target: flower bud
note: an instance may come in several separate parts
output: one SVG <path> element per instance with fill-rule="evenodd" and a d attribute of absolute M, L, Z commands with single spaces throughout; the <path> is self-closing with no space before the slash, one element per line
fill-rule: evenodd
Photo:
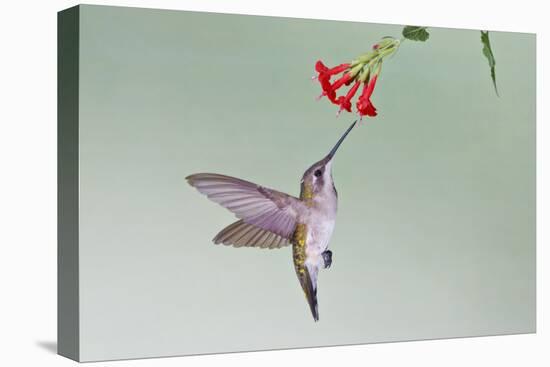
<path fill-rule="evenodd" d="M 370 67 L 366 66 L 361 72 L 359 76 L 359 78 L 360 82 L 364 83 L 368 80 L 370 73 Z"/>
<path fill-rule="evenodd" d="M 383 39 L 374 45 L 373 44 L 373 49 L 375 50 L 379 50 L 384 49 L 388 47 L 393 47 L 394 43 L 399 40 L 397 40 L 391 37 L 388 37 Z"/>
<path fill-rule="evenodd" d="M 357 60 L 354 60 L 354 63 L 351 65 L 356 64 L 366 64 L 368 63 L 379 54 L 378 53 L 376 50 L 372 50 L 358 57 Z"/>
<path fill-rule="evenodd" d="M 349 72 L 351 79 L 355 79 L 355 78 L 359 72 L 363 69 L 364 65 L 365 64 L 359 64 L 355 66 L 354 66 Z"/>

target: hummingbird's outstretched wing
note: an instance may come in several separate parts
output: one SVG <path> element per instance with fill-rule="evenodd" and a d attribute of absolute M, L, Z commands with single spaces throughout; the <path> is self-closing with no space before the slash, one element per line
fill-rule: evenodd
<path fill-rule="evenodd" d="M 240 179 L 223 175 L 210 173 L 200 173 L 191 175 L 186 178 L 189 184 L 212 200 L 228 209 L 246 223 L 276 234 L 285 239 L 290 239 L 295 229 L 298 216 L 307 210 L 304 203 L 297 198 L 278 191 L 274 190 Z"/>
<path fill-rule="evenodd" d="M 223 229 L 214 237 L 213 242 L 217 244 L 231 245 L 235 247 L 254 247 L 270 249 L 280 248 L 290 244 L 290 241 L 274 233 L 244 222 L 243 220 L 239 220 Z"/>

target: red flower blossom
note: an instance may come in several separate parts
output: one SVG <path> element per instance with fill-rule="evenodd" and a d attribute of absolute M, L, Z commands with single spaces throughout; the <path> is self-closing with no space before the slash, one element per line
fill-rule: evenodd
<path fill-rule="evenodd" d="M 320 60 L 316 62 L 315 68 L 318 73 L 317 79 L 318 79 L 321 85 L 323 92 L 320 97 L 327 96 L 332 103 L 337 104 L 336 91 L 344 82 L 337 81 L 335 84 L 339 82 L 342 83 L 336 87 L 330 83 L 331 76 L 341 73 L 349 68 L 351 64 L 341 64 L 335 67 L 331 68 L 326 67 Z"/>
<path fill-rule="evenodd" d="M 369 82 L 364 84 L 364 88 L 361 95 L 358 99 L 356 106 L 359 113 L 361 117 L 366 115 L 367 116 L 373 117 L 377 115 L 377 111 L 370 99 L 375 87 L 378 75 L 376 73 Z"/>
<path fill-rule="evenodd" d="M 331 84 L 330 83 L 330 79 L 325 77 L 320 77 L 319 80 L 320 81 L 323 92 L 322 93 L 319 97 L 320 98 L 324 96 L 327 96 L 332 103 L 336 103 L 336 93 L 332 88 Z"/>
<path fill-rule="evenodd" d="M 320 76 L 321 74 L 329 77 L 333 75 L 338 74 L 346 70 L 350 67 L 350 64 L 348 63 L 341 64 L 335 67 L 331 68 L 326 67 L 320 60 L 317 62 L 315 67 Z"/>
<path fill-rule="evenodd" d="M 333 91 L 336 91 L 337 90 L 345 84 L 352 80 L 350 73 L 347 73 L 333 83 L 331 87 Z"/>
<path fill-rule="evenodd" d="M 340 106 L 340 110 L 337 112 L 339 113 L 344 109 L 349 112 L 351 112 L 351 100 L 354 96 L 358 89 L 360 85 L 360 81 L 356 81 L 354 85 L 350 89 L 346 95 L 345 97 L 340 96 L 338 99 L 338 103 Z"/>
<path fill-rule="evenodd" d="M 318 74 L 316 78 L 319 80 L 322 89 L 322 93 L 319 98 L 326 96 L 334 104 L 339 106 L 339 113 L 344 110 L 352 113 L 352 100 L 361 84 L 363 84 L 363 90 L 356 103 L 356 108 L 358 113 L 361 117 L 366 116 L 373 117 L 377 115 L 377 111 L 372 102 L 371 99 L 384 59 L 396 51 L 400 44 L 399 40 L 391 38 L 385 38 L 372 47 L 372 50 L 354 60 L 353 62 L 341 64 L 332 68 L 327 67 L 322 61 L 316 61 L 315 68 Z M 352 85 L 345 95 L 341 96 L 337 96 L 337 91 L 344 86 L 348 86 Z M 340 76 L 335 82 L 331 82 L 332 77 L 338 75 Z"/>

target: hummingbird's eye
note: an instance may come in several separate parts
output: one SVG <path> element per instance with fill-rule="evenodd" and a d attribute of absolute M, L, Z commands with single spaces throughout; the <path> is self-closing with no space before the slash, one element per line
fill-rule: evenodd
<path fill-rule="evenodd" d="M 316 177 L 320 177 L 322 175 L 322 171 L 319 169 L 317 169 L 314 173 L 314 174 Z"/>

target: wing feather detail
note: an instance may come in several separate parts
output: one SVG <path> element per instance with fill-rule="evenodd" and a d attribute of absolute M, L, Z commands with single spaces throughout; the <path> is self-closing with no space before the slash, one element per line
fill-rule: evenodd
<path fill-rule="evenodd" d="M 254 247 L 268 249 L 280 248 L 291 244 L 288 240 L 274 233 L 244 222 L 242 219 L 221 230 L 212 241 L 217 244 L 231 245 L 235 247 Z"/>
<path fill-rule="evenodd" d="M 208 173 L 192 174 L 186 178 L 189 184 L 213 201 L 228 209 L 244 222 L 264 230 L 269 231 L 284 239 L 289 240 L 294 232 L 299 214 L 305 210 L 305 206 L 298 198 L 240 179 L 224 175 Z M 234 239 L 236 245 L 243 243 L 243 247 L 250 238 L 246 235 L 259 236 L 257 232 L 243 233 L 240 240 Z M 236 230 L 243 230 L 243 228 L 232 228 Z M 274 241 L 275 239 L 270 238 L 266 240 Z"/>

